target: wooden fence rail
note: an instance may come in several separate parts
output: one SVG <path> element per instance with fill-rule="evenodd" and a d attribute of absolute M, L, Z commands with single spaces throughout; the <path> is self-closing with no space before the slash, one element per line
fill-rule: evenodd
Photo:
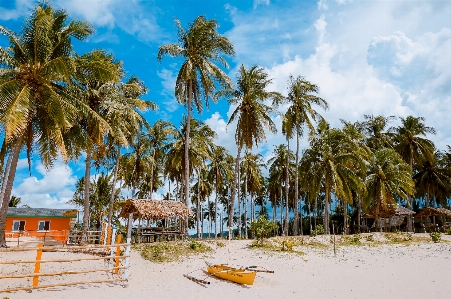
<path fill-rule="evenodd" d="M 34 248 L 13 248 L 6 250 L 0 250 L 0 253 L 36 250 L 36 259 L 32 261 L 28 260 L 14 261 L 1 261 L 0 265 L 23 264 L 35 264 L 34 270 L 34 274 L 8 275 L 0 275 L 0 279 L 10 279 L 33 278 L 31 287 L 25 287 L 0 289 L 0 293 L 9 292 L 14 292 L 22 290 L 30 291 L 39 289 L 63 286 L 69 286 L 83 284 L 88 284 L 112 282 L 123 282 L 122 287 L 128 287 L 128 279 L 131 238 L 131 228 L 132 215 L 129 216 L 129 227 L 127 233 L 127 242 L 121 245 L 121 235 L 117 235 L 116 244 L 88 246 L 45 247 L 41 244 Z M 50 263 L 71 262 L 93 260 L 105 260 L 110 258 L 114 263 L 114 267 L 103 269 L 94 269 L 75 271 L 64 271 L 49 273 L 40 273 L 40 267 L 42 263 Z M 45 285 L 39 285 L 39 277 L 44 277 L 77 274 L 83 274 L 95 272 L 109 272 L 118 275 L 120 270 L 124 270 L 122 277 L 115 279 L 71 282 Z M 107 256 L 71 259 L 42 259 L 42 254 L 47 252 L 64 251 L 75 251 L 92 250 L 94 249 L 105 249 L 104 253 L 110 254 Z M 125 254 L 121 255 L 121 248 L 125 248 Z M 120 259 L 124 259 L 124 265 L 120 266 Z"/>

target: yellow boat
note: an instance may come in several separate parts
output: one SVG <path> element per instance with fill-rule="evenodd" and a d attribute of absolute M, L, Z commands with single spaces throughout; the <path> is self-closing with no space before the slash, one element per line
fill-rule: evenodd
<path fill-rule="evenodd" d="M 241 284 L 253 285 L 256 274 L 257 271 L 250 270 L 231 267 L 227 265 L 223 264 L 216 264 L 214 265 L 206 262 L 208 272 L 212 275 L 216 277 L 234 282 Z"/>

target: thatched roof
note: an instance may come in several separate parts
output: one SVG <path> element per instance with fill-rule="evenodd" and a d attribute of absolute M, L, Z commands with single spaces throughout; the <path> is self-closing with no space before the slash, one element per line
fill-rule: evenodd
<path fill-rule="evenodd" d="M 37 208 L 17 208 L 9 207 L 7 211 L 7 217 L 11 217 L 34 218 L 39 217 L 56 218 L 76 218 L 77 210 L 71 209 L 59 209 Z"/>
<path fill-rule="evenodd" d="M 164 219 L 177 216 L 183 218 L 193 216 L 193 212 L 184 204 L 180 202 L 165 200 L 158 200 L 136 199 L 128 199 L 123 206 L 121 212 L 119 216 L 123 218 L 128 218 L 129 213 L 133 213 L 133 218 L 136 219 L 140 218 L 147 219 Z"/>
<path fill-rule="evenodd" d="M 395 216 L 406 216 L 415 214 L 415 212 L 402 206 L 394 205 L 389 204 L 391 205 L 387 205 L 387 207 L 381 206 L 379 212 L 379 217 L 383 218 L 387 218 Z M 374 206 L 363 216 L 366 218 L 375 218 L 376 216 L 376 206 Z"/>
<path fill-rule="evenodd" d="M 415 216 L 418 217 L 426 217 L 433 216 L 437 215 L 442 214 L 449 216 L 451 216 L 451 210 L 445 209 L 446 208 L 441 208 L 425 207 Z"/>

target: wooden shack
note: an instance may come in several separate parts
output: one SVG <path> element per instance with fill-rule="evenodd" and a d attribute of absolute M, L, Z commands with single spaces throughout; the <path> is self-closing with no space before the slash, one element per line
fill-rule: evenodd
<path fill-rule="evenodd" d="M 70 231 L 76 222 L 77 210 L 69 209 L 58 209 L 36 208 L 14 208 L 10 207 L 7 212 L 5 233 L 7 237 L 15 238 L 19 236 L 30 236 L 40 238 L 51 238 L 66 243 Z"/>

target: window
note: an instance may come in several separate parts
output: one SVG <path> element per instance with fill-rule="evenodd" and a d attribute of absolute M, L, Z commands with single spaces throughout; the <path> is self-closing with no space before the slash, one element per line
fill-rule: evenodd
<path fill-rule="evenodd" d="M 49 231 L 50 229 L 50 221 L 39 221 L 38 224 L 38 231 Z"/>
<path fill-rule="evenodd" d="M 25 229 L 25 224 L 26 222 L 22 220 L 22 221 L 15 220 L 14 222 L 13 220 L 13 226 L 12 230 L 15 231 L 24 231 Z"/>

